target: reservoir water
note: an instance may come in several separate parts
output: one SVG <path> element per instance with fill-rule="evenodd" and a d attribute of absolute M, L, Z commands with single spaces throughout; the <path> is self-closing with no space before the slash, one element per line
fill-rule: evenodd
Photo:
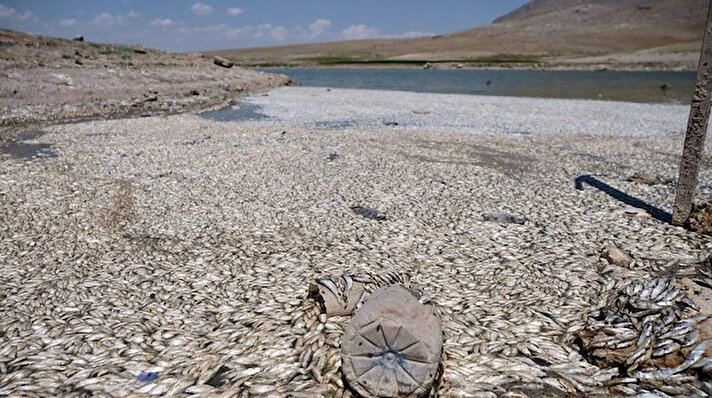
<path fill-rule="evenodd" d="M 395 69 L 369 69 L 283 68 L 263 68 L 265 72 L 285 74 L 299 85 L 307 87 L 322 87 L 395 90 L 419 92 L 531 97 L 596 99 L 605 100 L 643 102 L 689 103 L 694 88 L 696 72 L 658 71 L 577 71 L 545 70 L 494 70 L 472 69 L 451 70 Z"/>

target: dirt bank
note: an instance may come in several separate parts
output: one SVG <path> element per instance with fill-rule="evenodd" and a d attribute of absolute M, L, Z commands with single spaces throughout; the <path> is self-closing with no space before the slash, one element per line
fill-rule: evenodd
<path fill-rule="evenodd" d="M 109 45 L 51 38 L 10 31 L 0 31 L 0 139 L 5 138 L 14 131 L 40 125 L 90 118 L 111 118 L 128 115 L 145 115 L 175 113 L 213 106 L 228 102 L 241 93 L 264 89 L 288 83 L 288 77 L 262 73 L 238 67 L 226 68 L 214 64 L 212 58 L 201 54 L 177 54 L 135 46 Z"/>

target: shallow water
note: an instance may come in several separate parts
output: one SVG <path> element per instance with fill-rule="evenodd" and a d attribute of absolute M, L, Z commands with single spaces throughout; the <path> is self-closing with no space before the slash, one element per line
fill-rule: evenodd
<path fill-rule="evenodd" d="M 239 102 L 229 107 L 206 112 L 201 113 L 200 116 L 206 119 L 223 122 L 228 121 L 240 120 L 243 121 L 252 121 L 270 119 L 261 112 L 262 106 L 244 102 Z"/>
<path fill-rule="evenodd" d="M 34 140 L 44 134 L 44 132 L 40 130 L 30 130 L 19 134 L 16 138 L 0 145 L 0 153 L 5 153 L 17 158 L 29 159 L 40 158 L 56 158 L 57 154 L 51 149 L 51 145 L 42 143 L 32 142 Z"/>
<path fill-rule="evenodd" d="M 624 101 L 689 103 L 697 75 L 693 72 L 631 71 L 558 71 L 534 70 L 440 70 L 405 69 L 379 69 L 265 68 L 265 72 L 285 74 L 301 86 L 312 87 L 357 88 L 364 89 L 397 90 L 419 92 L 531 97 L 596 99 Z"/>

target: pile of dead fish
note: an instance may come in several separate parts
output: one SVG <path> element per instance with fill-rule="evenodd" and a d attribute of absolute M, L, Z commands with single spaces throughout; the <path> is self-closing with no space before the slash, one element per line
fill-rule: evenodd
<path fill-rule="evenodd" d="M 658 277 L 646 283 L 636 283 L 602 297 L 597 307 L 580 336 L 580 342 L 585 358 L 602 368 L 617 368 L 620 376 L 610 381 L 612 390 L 626 395 L 645 394 L 652 396 L 708 396 L 712 391 L 712 359 L 704 357 L 707 341 L 700 341 L 700 332 L 696 326 L 707 317 L 693 316 L 698 310 L 697 306 L 676 287 L 676 279 L 669 277 Z"/>

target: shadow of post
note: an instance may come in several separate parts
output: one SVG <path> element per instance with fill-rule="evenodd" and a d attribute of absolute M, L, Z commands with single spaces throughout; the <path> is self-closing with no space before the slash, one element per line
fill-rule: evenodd
<path fill-rule="evenodd" d="M 672 219 L 672 215 L 664 210 L 658 208 L 613 187 L 589 175 L 583 175 L 575 178 L 575 188 L 578 190 L 583 190 L 583 184 L 586 183 L 595 188 L 628 205 L 645 210 L 654 218 L 665 223 L 670 223 Z"/>

